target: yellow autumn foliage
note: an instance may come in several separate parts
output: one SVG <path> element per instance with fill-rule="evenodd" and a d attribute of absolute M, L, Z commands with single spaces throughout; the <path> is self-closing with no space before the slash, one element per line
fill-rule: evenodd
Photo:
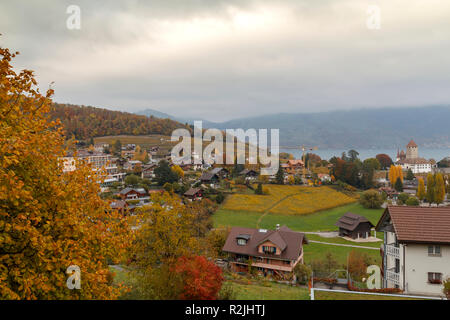
<path fill-rule="evenodd" d="M 317 187 L 295 186 L 285 185 L 266 185 L 263 187 L 268 189 L 269 195 L 238 194 L 234 194 L 228 197 L 222 208 L 225 210 L 242 211 L 257 212 L 264 212 L 268 210 L 270 213 L 288 215 L 301 215 L 315 212 L 355 202 L 356 199 L 346 195 L 327 186 Z"/>

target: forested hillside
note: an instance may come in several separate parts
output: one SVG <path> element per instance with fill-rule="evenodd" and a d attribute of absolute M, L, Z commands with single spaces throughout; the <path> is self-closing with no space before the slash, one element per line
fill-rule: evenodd
<path fill-rule="evenodd" d="M 87 106 L 81 106 L 66 104 L 58 104 L 54 103 L 50 115 L 52 119 L 59 118 L 65 128 L 67 137 L 74 135 L 76 139 L 83 140 L 93 137 L 116 135 L 141 135 L 154 134 L 171 135 L 172 131 L 178 128 L 190 128 L 185 125 L 170 119 L 162 119 L 151 116 L 149 117 L 123 112 L 115 111 Z"/>

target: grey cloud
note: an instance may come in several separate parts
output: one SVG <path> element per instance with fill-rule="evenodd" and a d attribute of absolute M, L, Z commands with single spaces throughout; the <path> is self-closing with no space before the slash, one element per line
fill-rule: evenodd
<path fill-rule="evenodd" d="M 0 44 L 22 51 L 16 66 L 35 69 L 42 87 L 55 80 L 56 101 L 91 105 L 131 111 L 152 108 L 181 116 L 223 120 L 235 117 L 280 112 L 304 112 L 367 107 L 446 104 L 450 101 L 450 61 L 448 55 L 450 48 L 450 5 L 434 0 L 424 7 L 421 1 L 378 1 L 382 8 L 382 30 L 370 31 L 365 26 L 365 4 L 356 0 L 330 1 L 229 0 L 115 1 L 30 1 L 19 0 L 0 3 Z M 231 6 L 246 14 L 259 14 L 263 8 L 273 8 L 274 22 L 270 18 L 253 28 L 251 19 L 247 28 L 244 14 L 243 26 L 235 25 Z M 78 4 L 82 10 L 82 30 L 70 31 L 65 28 L 66 9 L 69 4 Z"/>

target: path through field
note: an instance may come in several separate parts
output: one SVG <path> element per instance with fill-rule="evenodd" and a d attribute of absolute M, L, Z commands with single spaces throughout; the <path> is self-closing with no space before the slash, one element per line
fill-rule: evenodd
<path fill-rule="evenodd" d="M 282 198 L 274 203 L 268 208 L 267 208 L 259 218 L 256 223 L 256 228 L 259 228 L 259 225 L 263 218 L 265 216 L 269 213 L 271 209 L 272 209 L 285 200 L 291 197 L 296 195 L 300 195 L 304 193 L 301 192 L 299 193 L 290 194 Z"/>

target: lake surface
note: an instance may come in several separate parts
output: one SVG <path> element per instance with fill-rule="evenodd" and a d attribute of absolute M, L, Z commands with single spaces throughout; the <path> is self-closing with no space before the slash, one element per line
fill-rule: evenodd
<path fill-rule="evenodd" d="M 450 157 L 450 149 L 428 149 L 419 147 L 419 157 L 422 157 L 426 159 L 434 159 L 437 161 L 439 161 L 446 157 Z M 397 153 L 397 149 L 361 149 L 355 151 L 359 152 L 359 157 L 362 161 L 368 158 L 374 158 L 377 154 L 381 154 L 383 153 L 388 155 L 395 161 Z M 345 150 L 346 154 L 349 150 L 335 149 L 327 149 L 321 150 L 319 149 L 314 151 L 308 151 L 320 156 L 323 159 L 328 160 L 334 156 L 340 157 Z M 300 159 L 303 153 L 299 150 L 287 149 L 280 149 L 280 152 L 286 152 L 294 155 L 295 158 Z M 405 153 L 407 151 L 404 149 Z"/>

